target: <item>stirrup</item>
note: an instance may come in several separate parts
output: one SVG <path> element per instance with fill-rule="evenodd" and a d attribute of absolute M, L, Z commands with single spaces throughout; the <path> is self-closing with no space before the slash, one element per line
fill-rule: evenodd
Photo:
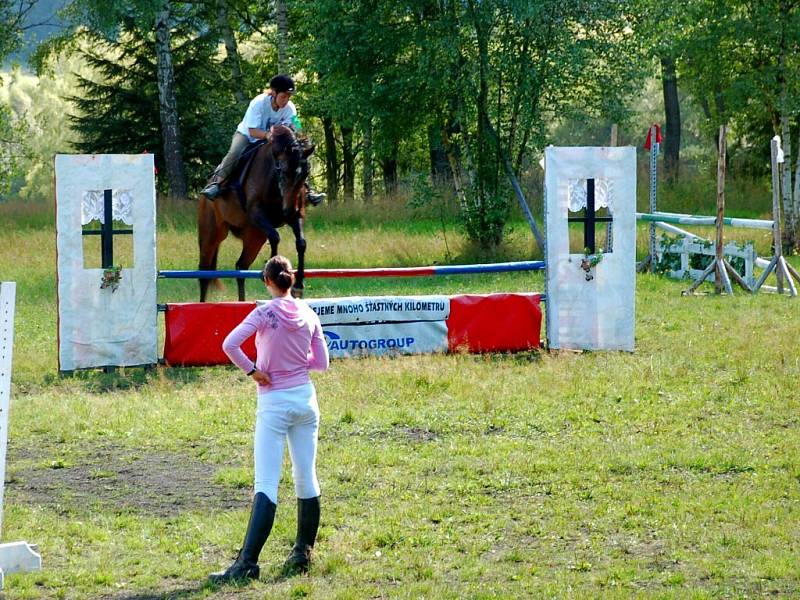
<path fill-rule="evenodd" d="M 200 193 L 210 200 L 215 199 L 219 195 L 220 191 L 220 184 L 216 182 L 212 182 L 207 185 Z"/>
<path fill-rule="evenodd" d="M 307 202 L 313 206 L 317 206 L 323 202 L 326 197 L 326 193 L 308 192 L 306 196 Z"/>

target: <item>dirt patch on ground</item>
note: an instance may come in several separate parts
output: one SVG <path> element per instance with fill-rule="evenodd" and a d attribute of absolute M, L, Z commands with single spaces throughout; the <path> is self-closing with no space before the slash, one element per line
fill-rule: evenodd
<path fill-rule="evenodd" d="M 9 501 L 19 504 L 32 504 L 67 513 L 86 509 L 99 504 L 121 511 L 139 512 L 158 517 L 169 517 L 188 510 L 222 510 L 248 506 L 252 490 L 221 485 L 214 482 L 215 474 L 221 467 L 179 453 L 148 451 L 110 446 L 95 448 L 62 462 L 53 460 L 52 448 L 19 448 L 10 443 L 8 448 L 6 494 Z"/>

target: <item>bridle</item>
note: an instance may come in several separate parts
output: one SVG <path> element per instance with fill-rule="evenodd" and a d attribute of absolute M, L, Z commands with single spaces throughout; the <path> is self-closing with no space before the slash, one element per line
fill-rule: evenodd
<path fill-rule="evenodd" d="M 275 173 L 277 177 L 278 186 L 281 197 L 285 198 L 287 194 L 286 183 L 288 173 L 285 173 L 286 169 L 285 165 L 289 167 L 289 170 L 294 163 L 294 177 L 292 178 L 295 187 L 299 187 L 302 183 L 303 171 L 304 163 L 302 155 L 303 147 L 299 140 L 287 129 L 289 140 L 280 151 L 279 153 L 287 157 L 284 162 L 276 158 L 274 165 Z M 295 197 L 295 210 L 299 210 L 299 203 L 297 198 L 298 194 Z"/>

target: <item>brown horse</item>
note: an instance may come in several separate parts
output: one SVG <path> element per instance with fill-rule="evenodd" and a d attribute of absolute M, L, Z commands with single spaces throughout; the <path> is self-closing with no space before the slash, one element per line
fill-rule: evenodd
<path fill-rule="evenodd" d="M 242 185 L 244 200 L 234 189 L 226 188 L 213 201 L 200 194 L 198 208 L 198 228 L 200 255 L 199 270 L 216 270 L 219 246 L 230 232 L 242 240 L 243 250 L 235 265 L 237 270 L 247 270 L 257 257 L 266 240 L 270 242 L 271 256 L 276 256 L 280 237 L 277 228 L 288 223 L 294 234 L 298 258 L 295 276 L 296 280 L 292 292 L 296 296 L 302 297 L 306 242 L 303 235 L 306 196 L 305 183 L 308 173 L 307 157 L 314 151 L 314 146 L 298 140 L 289 128 L 277 125 L 273 130 L 271 141 L 257 148 Z M 205 302 L 210 279 L 200 279 L 200 301 Z M 244 278 L 237 278 L 239 301 L 245 300 Z"/>

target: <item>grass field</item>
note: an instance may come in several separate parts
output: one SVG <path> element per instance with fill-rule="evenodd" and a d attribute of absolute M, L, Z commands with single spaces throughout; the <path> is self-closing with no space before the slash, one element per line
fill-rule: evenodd
<path fill-rule="evenodd" d="M 800 301 L 767 294 L 681 297 L 686 284 L 644 274 L 637 279 L 636 353 L 611 353 L 423 356 L 335 361 L 328 372 L 314 375 L 323 415 L 319 460 L 324 510 L 313 570 L 309 575 L 283 579 L 278 570 L 293 541 L 295 521 L 291 471 L 285 470 L 276 525 L 262 555 L 263 580 L 242 588 L 206 586 L 206 574 L 228 564 L 241 542 L 249 507 L 254 396 L 252 384 L 233 368 L 125 370 L 112 374 L 88 372 L 69 378 L 57 377 L 53 209 L 12 203 L 0 205 L 0 279 L 19 282 L 3 538 L 38 543 L 45 569 L 6 577 L 7 598 L 500 598 L 557 597 L 735 598 L 800 596 L 800 350 Z M 394 266 L 538 258 L 523 221 L 513 220 L 508 242 L 489 256 L 466 243 L 450 217 L 380 205 L 368 214 L 363 209 L 325 208 L 309 215 L 310 266 Z M 363 294 L 542 290 L 541 274 L 502 274 L 434 280 L 308 281 L 308 297 Z M 160 211 L 158 257 L 161 268 L 189 268 L 197 262 L 192 212 L 172 205 Z M 196 282 L 170 281 L 160 287 L 159 301 L 196 299 Z M 754 239 L 761 254 L 769 253 L 768 234 L 728 230 L 735 239 Z M 239 250 L 228 241 L 219 265 L 232 265 Z M 227 284 L 214 298 L 234 299 L 234 284 Z M 737 216 L 765 216 L 756 206 Z M 638 247 L 643 252 L 647 239 L 642 226 Z M 250 298 L 260 292 L 251 281 Z"/>

